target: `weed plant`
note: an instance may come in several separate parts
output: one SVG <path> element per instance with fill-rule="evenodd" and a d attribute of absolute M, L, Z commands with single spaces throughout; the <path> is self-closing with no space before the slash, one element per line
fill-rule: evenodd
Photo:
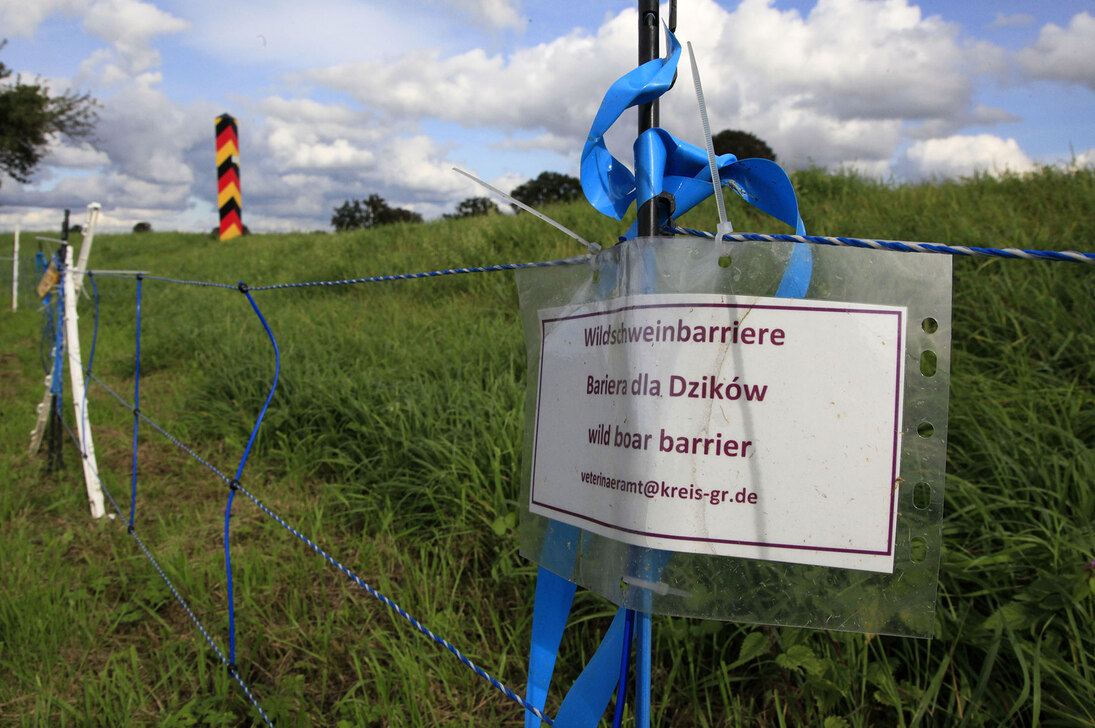
<path fill-rule="evenodd" d="M 935 640 L 917 640 L 658 617 L 654 623 L 654 724 L 661 726 L 1095 726 L 1095 528 L 1095 356 L 1095 270 L 1081 265 L 957 259 L 954 277 L 954 331 L 943 553 Z M 517 556 L 516 522 L 525 362 L 512 274 L 492 273 L 434 279 L 252 292 L 281 350 L 279 386 L 241 483 L 271 508 L 518 692 L 523 692 L 536 570 Z M 25 448 L 42 388 L 38 312 L 0 313 L 0 466 L 6 474 L 0 494 L 0 725 L 247 726 L 260 721 L 118 519 L 89 522 L 77 453 L 69 446 L 61 472 L 46 472 L 44 454 L 28 458 Z M 232 522 L 238 664 L 277 726 L 375 726 L 522 725 L 522 711 L 369 597 L 245 499 L 236 498 Z M 343 234 L 253 235 L 224 243 L 188 234 L 100 235 L 95 243 L 94 267 L 136 269 L 177 279 L 255 286 L 565 257 L 583 251 L 527 214 L 397 226 Z M 231 478 L 275 373 L 271 341 L 240 291 L 142 281 L 140 409 Z M 1033 175 L 897 186 L 812 170 L 793 175 L 809 232 L 974 245 L 1091 250 L 1095 245 L 1095 174 L 1047 169 Z M 143 422 L 138 433 L 136 530 L 223 650 L 228 616 L 221 535 L 227 486 Z M 135 281 L 101 276 L 95 372 L 124 398 L 134 400 Z M 133 415 L 95 383 L 88 394 L 103 481 L 129 516 Z M 571 683 L 592 653 L 615 607 L 582 591 L 561 651 L 555 694 Z M 611 244 L 620 226 L 577 203 L 546 211 L 587 238 Z M 728 199 L 736 230 L 783 232 L 781 226 Z M 713 229 L 713 203 L 681 220 L 685 226 Z M 80 303 L 85 359 L 91 342 L 92 306 Z"/>

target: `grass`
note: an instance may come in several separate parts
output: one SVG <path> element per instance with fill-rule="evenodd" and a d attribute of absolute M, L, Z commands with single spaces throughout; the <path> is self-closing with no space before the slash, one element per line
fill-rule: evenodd
<path fill-rule="evenodd" d="M 936 639 L 928 641 L 656 617 L 654 724 L 708 726 L 1095 726 L 1095 579 L 1087 566 L 1095 556 L 1095 364 L 1095 276 L 1087 265 L 956 259 L 946 514 Z M 525 362 L 511 273 L 253 294 L 278 341 L 282 357 L 280 387 L 240 482 L 270 507 L 519 693 L 523 691 L 535 568 L 517 557 L 516 518 Z M 257 716 L 118 520 L 90 523 L 76 453 L 70 448 L 58 474 L 24 452 L 43 378 L 38 356 L 39 315 L 27 308 L 3 317 L 0 343 L 0 534 L 0 725 L 255 725 Z M 248 501 L 237 497 L 232 522 L 238 664 L 278 726 L 521 725 L 522 711 L 365 594 Z M 401 226 L 346 234 L 257 235 L 222 244 L 197 234 L 103 235 L 96 240 L 95 266 L 145 270 L 174 278 L 260 284 L 342 278 L 574 255 L 579 247 L 526 215 Z M 274 372 L 269 339 L 240 292 L 144 281 L 142 294 L 141 409 L 225 473 L 233 474 Z M 965 244 L 1091 250 L 1095 239 L 1095 174 L 1046 170 L 1034 176 L 893 187 L 846 175 L 800 172 L 795 178 L 809 232 Z M 222 649 L 226 648 L 227 614 L 221 533 L 227 489 L 221 480 L 143 424 L 140 429 L 137 531 Z M 133 400 L 134 282 L 99 277 L 100 321 L 95 370 L 112 388 Z M 93 384 L 90 404 L 103 479 L 124 510 L 129 503 L 133 416 Z M 591 654 L 615 609 L 583 591 L 562 648 L 557 686 L 568 685 Z M 611 241 L 619 226 L 576 203 L 548 213 L 591 240 Z M 738 207 L 730 213 L 738 230 L 773 230 L 766 220 Z M 681 222 L 711 229 L 713 204 Z M 90 305 L 81 307 L 85 357 L 90 342 Z"/>

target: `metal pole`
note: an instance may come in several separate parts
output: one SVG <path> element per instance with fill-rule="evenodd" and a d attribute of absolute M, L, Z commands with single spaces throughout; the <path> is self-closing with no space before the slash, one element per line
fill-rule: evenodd
<path fill-rule="evenodd" d="M 638 5 L 639 16 L 638 29 L 638 61 L 640 65 L 658 57 L 660 52 L 659 43 L 659 7 L 658 0 L 639 0 Z M 638 237 L 650 237 L 658 231 L 658 200 L 649 200 L 638 209 L 637 230 Z M 659 126 L 659 102 L 656 98 L 652 102 L 638 105 L 638 131 L 639 135 L 652 128 Z M 643 173 L 637 169 L 637 175 Z"/>
<path fill-rule="evenodd" d="M 13 252 L 13 267 L 12 290 L 12 310 L 14 313 L 17 309 L 19 268 L 19 247 L 20 229 L 17 224 L 14 231 Z"/>
<path fill-rule="evenodd" d="M 650 722 L 651 651 L 652 634 L 648 591 L 645 595 L 643 608 L 636 612 L 636 627 L 635 724 L 636 728 L 649 728 Z M 640 65 L 658 57 L 660 53 L 659 42 L 659 0 L 639 0 L 638 59 Z M 643 203 L 638 211 L 637 230 L 638 237 L 649 237 L 655 235 L 659 228 L 659 203 L 656 198 Z M 638 106 L 638 135 L 659 126 L 659 101 L 656 99 L 649 103 Z M 636 174 L 647 174 L 649 170 L 639 170 L 636 159 Z"/>

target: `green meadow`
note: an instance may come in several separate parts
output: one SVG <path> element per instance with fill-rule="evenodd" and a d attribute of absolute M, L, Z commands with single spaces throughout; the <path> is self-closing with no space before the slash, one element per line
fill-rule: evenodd
<path fill-rule="evenodd" d="M 1095 265 L 979 259 L 954 260 L 954 310 L 945 513 L 935 639 L 927 640 L 654 617 L 653 725 L 706 727 L 864 726 L 1095 726 Z M 279 385 L 240 482 L 267 506 L 518 693 L 524 689 L 536 567 L 517 556 L 517 519 L 526 363 L 512 272 L 252 293 L 281 349 Z M 4 289 L 0 342 L 0 726 L 252 726 L 262 722 L 119 519 L 89 519 L 78 451 L 67 443 L 62 469 L 51 473 L 45 452 L 26 454 L 43 380 L 40 313 L 27 305 L 10 314 Z M 231 519 L 239 671 L 277 726 L 521 726 L 522 710 L 367 594 L 240 494 Z M 257 234 L 222 243 L 200 234 L 158 233 L 97 236 L 91 265 L 186 280 L 255 286 L 550 259 L 583 253 L 582 247 L 528 215 L 494 216 L 339 233 Z M 147 279 L 142 284 L 140 411 L 231 478 L 274 376 L 271 342 L 239 290 L 178 285 Z M 1095 172 L 1046 169 L 1033 175 L 896 186 L 815 171 L 795 173 L 794 180 L 809 233 L 1005 247 L 1095 251 Z M 228 618 L 222 540 L 227 485 L 143 421 L 138 431 L 135 530 L 223 651 L 227 649 Z M 93 371 L 130 403 L 134 397 L 136 284 L 130 279 L 96 276 L 99 304 Z M 128 518 L 133 461 L 133 414 L 93 381 L 88 400 L 102 480 Z M 616 607 L 580 591 L 562 647 L 548 715 L 594 651 Z M 590 240 L 611 244 L 624 227 L 581 202 L 544 211 Z M 783 226 L 726 197 L 736 230 L 785 233 Z M 84 360 L 92 345 L 93 301 L 79 303 Z M 680 221 L 693 228 L 714 229 L 712 203 Z"/>

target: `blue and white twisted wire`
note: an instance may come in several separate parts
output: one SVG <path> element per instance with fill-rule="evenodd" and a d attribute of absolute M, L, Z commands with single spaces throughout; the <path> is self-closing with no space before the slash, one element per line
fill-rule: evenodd
<path fill-rule="evenodd" d="M 462 274 L 496 272 L 521 269 L 573 265 L 589 261 L 593 257 L 587 254 L 563 259 L 523 263 L 513 263 L 448 269 L 417 273 L 384 275 L 371 277 L 330 281 L 303 282 L 251 287 L 249 291 L 258 291 L 320 286 L 331 286 L 378 282 L 420 279 Z"/>
<path fill-rule="evenodd" d="M 127 533 L 132 536 L 176 599 L 225 667 L 230 667 L 230 663 L 204 626 L 181 595 L 138 534 L 134 526 L 127 527 Z M 275 728 L 273 723 L 249 687 L 242 679 L 236 669 L 229 672 L 233 678 L 237 682 L 248 699 L 270 728 Z M 126 517 L 116 500 L 94 467 L 89 467 L 97 481 L 101 490 L 106 494 L 119 518 L 125 521 Z M 62 419 L 62 423 L 82 456 L 86 459 L 86 454 L 81 450 L 80 443 L 70 426 Z"/>
<path fill-rule="evenodd" d="M 957 256 L 973 256 L 1014 259 L 1041 260 L 1095 264 L 1095 254 L 1072 251 L 1053 251 L 1007 248 L 1003 249 L 986 247 L 945 245 L 933 243 L 803 235 L 742 233 L 730 233 L 722 236 L 723 240 L 741 242 L 789 242 L 906 252 L 947 254 Z M 682 227 L 672 226 L 665 229 L 671 233 L 714 239 L 716 234 Z"/>
<path fill-rule="evenodd" d="M 171 442 L 209 470 L 227 484 L 231 482 L 229 477 L 185 445 L 142 412 L 138 412 L 138 416 Z M 110 394 L 125 408 L 134 412 L 135 408 L 97 376 L 88 371 L 89 377 Z"/>
<path fill-rule="evenodd" d="M 254 503 L 257 507 L 353 581 L 370 595 L 388 607 L 411 624 L 414 628 L 447 650 L 476 674 L 513 701 L 549 725 L 554 722 L 541 711 L 473 662 L 456 647 L 431 631 L 399 605 L 364 581 L 348 568 L 268 508 L 242 485 L 237 485 L 237 489 Z M 174 444 L 210 470 L 226 483 L 231 483 L 227 476 L 203 459 L 142 413 L 138 415 Z M 132 406 L 92 373 L 92 378 L 118 401 L 123 407 L 132 410 Z M 113 504 L 113 498 L 104 487 Z M 227 660 L 221 656 L 224 663 L 228 664 Z"/>
<path fill-rule="evenodd" d="M 522 269 L 553 267 L 579 264 L 591 260 L 593 256 L 587 254 L 561 259 L 520 263 L 513 263 L 455 268 L 403 274 L 394 274 L 348 279 L 321 281 L 311 281 L 247 287 L 249 292 L 311 287 L 327 287 L 367 283 L 421 279 L 464 274 L 498 272 Z M 239 284 L 229 284 L 213 282 L 187 280 L 141 274 L 143 280 L 152 280 L 183 285 L 239 290 Z M 129 274 L 106 272 L 99 272 L 92 270 L 87 272 L 103 277 L 110 277 L 136 279 L 138 274 Z"/>
<path fill-rule="evenodd" d="M 353 581 L 370 595 L 407 621 L 418 631 L 450 652 L 466 666 L 510 699 L 547 724 L 552 726 L 554 722 L 535 706 L 528 702 L 473 662 L 457 648 L 449 642 L 431 631 L 392 600 L 361 579 L 352 571 L 326 552 L 314 542 L 289 524 L 268 508 L 240 484 L 237 489 L 248 498 L 261 510 Z"/>

